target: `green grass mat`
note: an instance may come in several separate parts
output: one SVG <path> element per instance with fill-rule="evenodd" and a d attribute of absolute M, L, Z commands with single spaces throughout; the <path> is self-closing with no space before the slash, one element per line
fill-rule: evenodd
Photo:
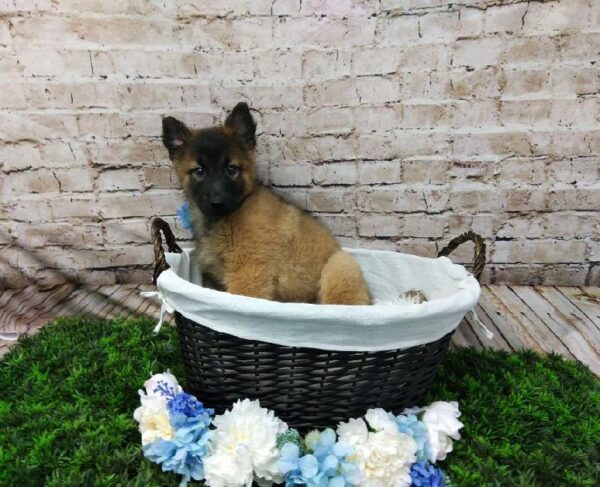
<path fill-rule="evenodd" d="M 149 375 L 169 368 L 183 380 L 184 375 L 174 329 L 164 326 L 157 338 L 151 332 L 154 322 L 149 320 L 100 322 L 65 318 L 45 327 L 36 337 L 24 339 L 7 354 L 0 364 L 0 485 L 24 487 L 45 486 L 178 486 L 179 477 L 162 471 L 142 457 L 137 428 L 131 414 L 138 404 L 137 391 Z M 455 487 L 479 486 L 600 486 L 600 382 L 584 367 L 556 356 L 542 357 L 530 352 L 511 354 L 465 349 L 449 353 L 428 400 L 458 400 L 463 414 L 463 440 L 455 444 L 455 450 L 441 466 L 450 476 Z"/>

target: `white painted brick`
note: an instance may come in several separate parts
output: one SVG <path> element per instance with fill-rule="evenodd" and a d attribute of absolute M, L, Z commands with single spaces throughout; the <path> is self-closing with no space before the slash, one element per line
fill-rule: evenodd
<path fill-rule="evenodd" d="M 271 11 L 273 15 L 294 15 L 300 12 L 300 0 L 274 0 L 272 3 Z"/>
<path fill-rule="evenodd" d="M 376 188 L 368 190 L 360 190 L 357 195 L 357 205 L 359 210 L 369 212 L 379 212 L 383 213 L 400 211 L 398 212 L 404 212 L 425 211 L 427 207 L 422 191 L 412 188 L 401 187 L 392 189 L 382 188 Z"/>
<path fill-rule="evenodd" d="M 400 161 L 384 161 L 370 162 L 365 161 L 358 164 L 358 182 L 361 184 L 392 184 L 399 183 L 401 179 L 400 175 L 401 171 L 401 165 Z"/>
<path fill-rule="evenodd" d="M 268 51 L 256 55 L 254 59 L 254 64 L 256 77 L 272 80 L 293 80 L 302 78 L 302 57 L 300 53 L 296 52 L 274 51 Z M 223 66 L 223 70 L 227 72 L 227 67 Z"/>
<path fill-rule="evenodd" d="M 402 46 L 413 41 L 418 37 L 418 30 L 419 28 L 417 16 L 395 16 L 393 17 L 382 17 L 378 18 L 376 33 L 376 40 L 378 44 L 396 46 Z"/>
<path fill-rule="evenodd" d="M 399 51 L 396 47 L 378 48 L 374 49 L 370 47 L 359 50 L 352 51 L 352 74 L 357 75 L 377 74 L 378 75 L 382 74 L 393 73 L 397 71 L 399 60 Z"/>
<path fill-rule="evenodd" d="M 542 36 L 533 36 L 529 37 L 519 37 L 511 38 L 506 44 L 506 65 L 516 65 L 533 63 L 537 65 L 544 64 L 548 64 L 558 57 L 558 48 L 557 43 L 554 39 Z"/>
<path fill-rule="evenodd" d="M 584 260 L 586 252 L 586 243 L 580 240 L 572 240 L 568 241 L 556 240 L 526 240 L 524 241 L 498 241 L 494 243 L 494 250 L 491 258 L 492 262 L 506 263 L 511 262 L 534 263 L 568 263 L 572 262 L 576 263 Z"/>
<path fill-rule="evenodd" d="M 345 190 L 334 188 L 330 188 L 328 189 L 312 189 L 307 192 L 307 210 L 311 211 L 328 212 L 334 213 L 351 211 L 355 209 L 355 195 L 353 190 Z"/>
<path fill-rule="evenodd" d="M 377 103 L 398 102 L 400 97 L 400 83 L 398 79 L 394 77 L 389 78 L 375 77 L 360 77 L 354 81 L 359 102 L 368 104 Z"/>
<path fill-rule="evenodd" d="M 333 107 L 317 107 L 311 110 L 307 115 L 307 129 L 310 134 L 350 133 L 356 124 L 353 108 L 335 106 Z M 316 94 L 311 96 L 317 96 Z"/>
<path fill-rule="evenodd" d="M 105 223 L 104 227 L 107 243 L 111 245 L 138 244 L 144 244 L 149 242 L 150 232 L 150 219 L 136 220 L 138 219 L 126 219 L 124 220 L 111 220 Z"/>
<path fill-rule="evenodd" d="M 547 69 L 525 70 L 515 70 L 511 69 L 503 72 L 503 80 L 504 86 L 502 90 L 503 95 L 515 96 L 528 95 L 550 91 L 552 82 L 550 74 Z"/>
<path fill-rule="evenodd" d="M 451 83 L 449 93 L 454 98 L 465 99 L 494 97 L 499 95 L 503 90 L 504 82 L 497 68 L 493 67 L 486 68 L 469 71 L 462 68 L 450 72 Z"/>
<path fill-rule="evenodd" d="M 135 193 L 133 192 L 129 193 L 121 192 L 110 194 L 102 194 L 98 197 L 97 208 L 98 213 L 104 218 L 139 217 L 153 217 L 159 215 L 173 215 L 181 204 L 182 196 L 176 192 L 172 192 L 156 191 L 158 192 Z"/>
<path fill-rule="evenodd" d="M 506 32 L 511 33 L 522 31 L 524 18 L 529 12 L 530 4 L 524 2 L 519 4 L 510 5 L 492 6 L 485 11 L 485 32 L 492 33 Z"/>
<path fill-rule="evenodd" d="M 335 49 L 325 51 L 319 50 L 315 51 L 309 50 L 304 53 L 302 67 L 303 77 L 309 81 L 315 79 L 328 79 L 342 77 L 350 74 L 352 61 L 351 52 Z"/>
<path fill-rule="evenodd" d="M 488 38 L 458 40 L 455 44 L 453 56 L 453 64 L 459 66 L 463 66 L 480 67 L 498 64 L 500 61 L 505 49 L 505 43 L 501 38 L 495 37 Z"/>
<path fill-rule="evenodd" d="M 294 47 L 299 45 L 322 48 L 345 48 L 356 46 L 362 46 L 370 44 L 373 40 L 375 32 L 375 21 L 371 19 L 353 18 L 335 20 L 328 17 L 281 18 L 275 20 L 273 27 L 273 41 L 275 45 L 282 47 Z"/>
<path fill-rule="evenodd" d="M 115 170 L 109 170 L 101 172 L 98 177 L 98 190 L 105 192 L 123 190 L 133 190 L 140 189 L 140 183 L 137 171 L 128 169 L 117 169 Z"/>
<path fill-rule="evenodd" d="M 173 189 L 181 187 L 173 167 L 169 166 L 149 166 L 147 165 L 142 168 L 142 177 L 145 184 L 146 188 L 165 189 Z M 135 186 L 135 181 L 131 180 L 131 185 Z"/>
<path fill-rule="evenodd" d="M 305 163 L 297 163 L 293 165 L 286 165 L 272 166 L 270 175 L 272 184 L 279 186 L 310 186 L 312 182 L 311 172 L 312 166 Z"/>
<path fill-rule="evenodd" d="M 357 180 L 357 167 L 355 163 L 333 163 L 316 166 L 314 169 L 312 181 L 316 184 L 324 186 L 331 185 L 354 185 Z"/>
<path fill-rule="evenodd" d="M 304 95 L 305 103 L 310 106 L 337 105 L 347 106 L 350 105 L 357 105 L 361 100 L 358 92 L 356 79 L 344 79 L 342 80 L 330 81 L 316 85 L 309 85 L 305 88 Z M 362 89 L 367 91 L 367 86 Z"/>
<path fill-rule="evenodd" d="M 301 3 L 301 13 L 304 15 L 335 16 L 346 16 L 351 13 L 352 5 L 353 4 L 352 0 L 303 0 Z"/>
<path fill-rule="evenodd" d="M 398 70 L 411 73 L 422 70 L 428 71 L 435 70 L 442 70 L 447 69 L 450 65 L 452 56 L 452 52 L 446 45 L 437 44 L 413 45 L 407 42 L 401 49 L 399 55 L 399 61 Z"/>
<path fill-rule="evenodd" d="M 543 3 L 534 2 L 530 5 L 524 20 L 525 27 L 528 31 L 541 32 L 546 32 L 570 30 L 581 29 L 587 27 L 591 12 L 591 2 L 587 0 L 572 0 L 569 2 L 562 2 L 558 1 Z"/>
<path fill-rule="evenodd" d="M 580 95 L 591 94 L 600 92 L 600 70 L 594 67 L 584 68 L 580 66 L 574 67 L 561 66 L 551 72 L 550 75 L 552 82 L 552 93 L 559 96 L 570 95 Z"/>
<path fill-rule="evenodd" d="M 402 171 L 402 183 L 415 183 L 442 184 L 447 182 L 448 178 L 448 161 L 444 160 L 427 158 L 423 159 L 404 160 L 401 165 Z"/>
<path fill-rule="evenodd" d="M 360 237 L 392 237 L 400 235 L 402 217 L 398 215 L 366 215 L 359 218 L 358 229 Z"/>
<path fill-rule="evenodd" d="M 25 168 L 38 167 L 42 166 L 42 160 L 39 147 L 30 143 L 20 143 L 0 146 L 2 157 L 0 162 L 3 166 L 4 171 L 20 170 Z"/>
<path fill-rule="evenodd" d="M 403 105 L 403 117 L 401 126 L 407 128 L 425 129 L 429 128 L 440 127 L 448 124 L 451 106 L 450 105 L 432 104 L 407 104 Z"/>
<path fill-rule="evenodd" d="M 482 33 L 484 24 L 485 14 L 481 9 L 475 8 L 465 8 L 460 10 L 460 15 L 458 29 L 458 38 L 470 38 L 477 37 Z"/>
<path fill-rule="evenodd" d="M 427 42 L 438 41 L 448 42 L 453 40 L 457 37 L 459 29 L 459 12 L 431 12 L 419 18 L 419 32 L 421 37 Z"/>
<path fill-rule="evenodd" d="M 13 82 L 9 82 L 5 83 L 0 83 L 0 108 L 5 109 L 24 109 L 27 105 L 23 90 L 23 86 L 19 83 Z"/>
<path fill-rule="evenodd" d="M 206 16 L 221 16 L 234 15 L 239 16 L 252 15 L 257 16 L 268 15 L 272 10 L 272 0 L 203 0 L 201 10 L 196 2 L 187 0 L 175 2 L 176 13 L 180 16 L 185 17 L 196 15 L 200 13 Z"/>
<path fill-rule="evenodd" d="M 67 169 L 59 169 L 53 170 L 53 176 L 58 182 L 60 191 L 64 193 L 67 192 L 91 192 L 93 188 L 93 181 L 95 176 L 95 172 L 92 168 L 82 167 L 74 167 Z"/>

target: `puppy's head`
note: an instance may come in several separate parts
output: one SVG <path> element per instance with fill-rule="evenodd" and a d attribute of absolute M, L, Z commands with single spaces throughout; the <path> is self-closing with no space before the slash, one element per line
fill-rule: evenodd
<path fill-rule="evenodd" d="M 207 216 L 213 218 L 223 217 L 235 211 L 256 186 L 256 172 L 254 156 L 256 124 L 250 112 L 247 104 L 242 102 L 237 104 L 221 126 L 197 130 L 191 130 L 178 120 L 172 117 L 165 117 L 162 121 L 163 132 L 162 139 L 176 170 L 177 175 L 188 198 L 192 202 Z"/>

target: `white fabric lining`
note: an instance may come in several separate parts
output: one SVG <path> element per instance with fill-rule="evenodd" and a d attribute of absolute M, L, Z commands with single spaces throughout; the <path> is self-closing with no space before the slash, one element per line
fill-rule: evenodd
<path fill-rule="evenodd" d="M 446 257 L 433 259 L 392 252 L 361 249 L 344 249 L 353 255 L 360 264 L 376 304 L 369 306 L 352 306 L 297 303 L 283 303 L 222 292 L 201 286 L 200 270 L 191 265 L 189 248 L 181 254 L 167 253 L 165 258 L 171 267 L 159 276 L 157 283 L 160 296 L 166 309 L 172 308 L 188 318 L 216 331 L 230 334 L 244 339 L 268 342 L 289 346 L 317 348 L 326 350 L 371 351 L 405 348 L 435 341 L 456 328 L 463 318 L 476 304 L 480 294 L 480 287 L 476 279 L 461 266 L 453 263 Z M 427 302 L 416 304 L 398 301 L 402 293 L 412 289 L 422 290 L 428 298 Z"/>

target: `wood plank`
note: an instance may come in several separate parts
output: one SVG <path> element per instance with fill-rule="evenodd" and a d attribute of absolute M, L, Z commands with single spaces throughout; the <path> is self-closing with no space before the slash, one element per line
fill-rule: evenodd
<path fill-rule="evenodd" d="M 460 325 L 465 327 L 465 335 L 474 348 L 481 350 L 486 348 L 479 332 L 481 329 L 481 327 L 472 321 L 467 314 Z"/>
<path fill-rule="evenodd" d="M 600 330 L 590 318 L 553 286 L 535 286 L 535 291 L 542 296 L 555 311 L 556 316 L 578 330 L 586 339 L 600 356 Z"/>
<path fill-rule="evenodd" d="M 136 295 L 138 287 L 137 285 L 132 285 L 128 284 L 123 286 L 124 294 L 120 298 L 118 302 L 108 311 L 107 315 L 107 319 L 113 319 L 117 317 L 123 317 L 127 315 L 131 310 L 133 304 L 137 305 L 137 301 L 134 302 L 132 297 Z"/>
<path fill-rule="evenodd" d="M 0 296 L 0 310 L 4 309 L 4 308 L 17 293 L 22 291 L 22 289 L 18 288 L 8 288 L 3 290 L 1 295 Z"/>
<path fill-rule="evenodd" d="M 37 288 L 34 286 L 29 286 L 19 290 L 12 294 L 11 298 L 0 309 L 0 323 L 5 323 L 9 321 L 13 316 L 14 310 L 18 308 L 25 301 L 34 294 Z"/>
<path fill-rule="evenodd" d="M 27 297 L 26 301 L 31 305 L 29 306 L 20 304 L 5 320 L 7 327 L 9 327 L 20 334 L 27 332 L 31 324 L 31 318 L 44 304 L 53 294 L 60 291 L 61 286 L 55 286 L 51 291 L 27 293 Z"/>
<path fill-rule="evenodd" d="M 89 288 L 84 286 L 81 286 L 76 289 L 60 303 L 60 305 L 56 307 L 54 311 L 56 317 L 67 316 L 73 316 L 80 313 L 81 303 L 90 292 L 98 288 L 99 286 L 93 288 Z"/>
<path fill-rule="evenodd" d="M 566 297 L 572 303 L 586 315 L 600 331 L 600 288 L 586 287 L 581 288 L 575 287 L 569 287 L 557 286 L 556 289 Z"/>
<path fill-rule="evenodd" d="M 499 286 L 494 289 L 494 293 L 499 299 L 503 301 L 509 311 L 518 315 L 516 319 L 520 320 L 527 328 L 530 333 L 538 342 L 543 351 L 559 353 L 572 359 L 575 357 L 568 347 L 562 340 L 560 336 L 557 336 L 555 331 L 551 328 L 522 300 L 520 296 L 513 291 L 510 286 Z"/>
<path fill-rule="evenodd" d="M 57 286 L 50 292 L 45 292 L 35 296 L 36 299 L 31 301 L 34 305 L 32 307 L 28 308 L 24 312 L 14 316 L 12 322 L 8 325 L 13 330 L 20 334 L 19 335 L 32 333 L 34 329 L 39 328 L 42 324 L 36 323 L 35 319 L 38 313 L 46 307 L 56 297 L 64 293 L 67 286 L 73 287 L 71 284 Z"/>
<path fill-rule="evenodd" d="M 511 314 L 502 301 L 494 294 L 493 289 L 499 286 L 484 286 L 482 294 L 478 303 L 501 333 L 513 350 L 526 349 L 531 349 L 539 352 L 543 351 L 538 342 L 532 336 L 524 324 L 519 321 L 518 316 Z"/>
<path fill-rule="evenodd" d="M 20 300 L 21 302 L 11 311 L 11 315 L 7 320 L 12 326 L 17 327 L 19 323 L 28 325 L 29 318 L 31 310 L 34 310 L 41 306 L 56 292 L 60 290 L 61 286 L 55 286 L 49 289 L 41 290 L 33 285 L 33 293 L 23 293 Z"/>
<path fill-rule="evenodd" d="M 540 294 L 533 287 L 521 286 L 510 286 L 514 293 L 520 297 L 523 301 L 539 318 L 560 340 L 569 350 L 574 357 L 581 362 L 589 366 L 592 371 L 596 374 L 600 374 L 600 357 L 593 343 L 589 342 L 572 322 L 565 320 L 565 316 L 562 314 Z"/>
<path fill-rule="evenodd" d="M 481 345 L 478 341 L 476 337 L 471 330 L 467 322 L 463 320 L 456 329 L 452 337 L 452 341 L 456 346 L 461 347 L 472 347 L 480 349 Z"/>
<path fill-rule="evenodd" d="M 500 331 L 479 303 L 475 309 L 478 319 L 495 335 L 491 339 L 487 337 L 479 324 L 473 321 L 469 314 L 467 314 L 466 318 L 485 349 L 512 351 L 512 347 L 508 343 Z"/>
<path fill-rule="evenodd" d="M 120 306 L 124 299 L 130 294 L 131 290 L 127 285 L 120 284 L 116 291 L 112 295 L 106 299 L 106 301 L 95 313 L 96 317 L 100 319 L 107 319 L 108 315 L 115 309 L 113 308 Z"/>
<path fill-rule="evenodd" d="M 90 293 L 82 304 L 81 315 L 88 318 L 96 318 L 96 312 L 107 303 L 107 299 L 121 286 L 117 285 L 104 285 L 106 286 L 101 286 L 96 290 Z"/>
<path fill-rule="evenodd" d="M 140 292 L 150 290 L 150 286 L 144 285 L 140 285 L 136 288 L 136 292 L 129 297 L 132 303 L 130 308 L 126 314 L 125 313 L 125 318 L 137 318 L 141 309 L 147 304 L 147 298 L 140 296 Z"/>
<path fill-rule="evenodd" d="M 136 317 L 147 317 L 154 318 L 158 319 L 160 307 L 160 305 L 157 305 L 153 298 L 144 298 L 144 303 L 140 307 L 136 313 Z"/>
<path fill-rule="evenodd" d="M 54 309 L 60 305 L 73 291 L 75 288 L 75 284 L 65 284 L 60 286 L 41 303 L 33 308 L 24 315 L 23 314 L 23 319 L 27 320 L 30 324 L 28 330 L 28 334 L 32 332 L 32 329 L 37 329 L 39 328 L 55 317 Z"/>
<path fill-rule="evenodd" d="M 505 313 L 523 329 L 526 330 L 527 334 L 537 343 L 537 350 L 544 352 L 555 352 L 566 356 L 572 360 L 574 357 L 568 348 L 522 300 L 506 285 L 499 286 L 489 286 L 497 300 L 504 306 Z"/>

